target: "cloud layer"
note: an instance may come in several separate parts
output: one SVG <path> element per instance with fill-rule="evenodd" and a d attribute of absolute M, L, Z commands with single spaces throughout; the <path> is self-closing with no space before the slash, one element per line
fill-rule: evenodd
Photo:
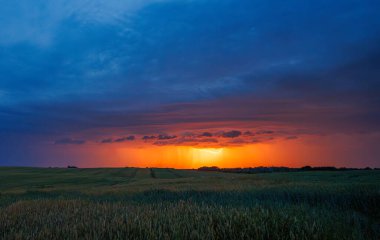
<path fill-rule="evenodd" d="M 39 0 L 32 2 L 24 1 L 4 3 L 0 11 L 0 76 L 0 142 L 3 148 L 20 144 L 17 139 L 30 137 L 41 144 L 52 143 L 65 146 L 95 143 L 131 144 L 138 142 L 155 145 L 189 145 L 236 146 L 261 142 L 270 142 L 276 139 L 293 140 L 306 135 L 351 135 L 376 134 L 380 132 L 380 46 L 380 17 L 378 13 L 379 4 L 369 0 L 350 0 L 301 2 L 297 1 L 285 2 L 278 0 L 261 1 L 243 0 L 180 1 L 175 0 L 109 1 L 61 1 L 47 2 Z M 28 142 L 19 146 L 24 149 Z"/>

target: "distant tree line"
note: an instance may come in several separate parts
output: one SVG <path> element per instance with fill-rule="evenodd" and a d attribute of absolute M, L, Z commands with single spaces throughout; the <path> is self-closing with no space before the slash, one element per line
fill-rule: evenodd
<path fill-rule="evenodd" d="M 380 168 L 372 168 L 368 167 L 364 168 L 344 168 L 346 167 L 338 168 L 329 166 L 313 167 L 309 166 L 305 166 L 300 168 L 278 167 L 265 167 L 243 168 L 221 168 L 214 166 L 209 167 L 206 166 L 198 168 L 198 171 L 224 172 L 229 173 L 244 173 L 248 174 L 261 173 L 284 172 L 295 172 L 318 171 L 343 171 L 366 170 L 380 170 Z"/>

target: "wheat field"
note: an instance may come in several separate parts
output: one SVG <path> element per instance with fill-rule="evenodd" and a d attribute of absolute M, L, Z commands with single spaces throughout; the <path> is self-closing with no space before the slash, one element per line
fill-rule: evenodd
<path fill-rule="evenodd" d="M 274 173 L 260 174 L 239 174 L 151 168 L 87 169 L 32 168 L 0 168 L 0 239 L 269 239 L 380 239 L 380 171 L 315 172 Z"/>

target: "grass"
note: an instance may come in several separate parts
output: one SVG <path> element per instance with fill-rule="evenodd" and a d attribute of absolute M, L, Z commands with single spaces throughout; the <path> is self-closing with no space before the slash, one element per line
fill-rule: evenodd
<path fill-rule="evenodd" d="M 0 168 L 0 239 L 269 239 L 380 239 L 380 171 L 328 172 L 305 172 L 258 174 L 253 175 L 201 172 L 186 170 L 136 168 L 112 169 L 74 169 Z"/>

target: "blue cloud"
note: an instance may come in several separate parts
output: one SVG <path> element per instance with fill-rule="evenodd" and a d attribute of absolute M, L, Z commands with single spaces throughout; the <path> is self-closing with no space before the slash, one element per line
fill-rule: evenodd
<path fill-rule="evenodd" d="M 279 123 L 332 132 L 345 132 L 380 131 L 378 124 L 380 117 L 380 88 L 378 67 L 380 62 L 380 17 L 377 10 L 380 4 L 370 1 L 342 0 L 333 2 L 325 0 L 309 2 L 293 1 L 212 0 L 208 1 L 151 0 L 122 2 L 114 0 L 106 1 L 94 1 L 86 5 L 87 1 L 60 1 L 48 2 L 37 0 L 32 3 L 24 0 L 5 4 L 0 10 L 0 36 L 0 134 L 13 135 L 17 134 L 59 139 L 72 133 L 98 132 L 102 129 L 120 129 L 146 135 L 148 140 L 155 132 L 166 132 L 165 125 L 233 121 Z"/>

